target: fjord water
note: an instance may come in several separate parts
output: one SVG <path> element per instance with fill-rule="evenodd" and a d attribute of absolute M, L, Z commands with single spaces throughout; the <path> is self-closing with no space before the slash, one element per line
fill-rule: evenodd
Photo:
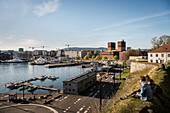
<path fill-rule="evenodd" d="M 42 75 L 53 76 L 57 76 L 60 78 L 54 81 L 47 79 L 44 81 L 40 81 L 40 80 L 29 82 L 35 85 L 44 86 L 48 87 L 52 85 L 54 86 L 52 87 L 59 89 L 57 88 L 62 88 L 62 81 L 63 81 L 69 78 L 76 76 L 85 72 L 91 68 L 78 68 L 78 66 L 67 67 L 51 68 L 45 68 L 45 66 L 43 65 L 30 65 L 27 63 L 0 63 L 0 93 L 21 93 L 23 92 L 18 90 L 20 89 L 17 89 L 11 90 L 5 87 L 5 84 L 11 82 L 16 82 L 24 80 L 28 80 L 28 79 L 36 77 L 40 77 Z M 50 93 L 50 91 L 37 89 L 34 93 Z M 31 94 L 30 93 L 25 90 L 25 93 Z"/>

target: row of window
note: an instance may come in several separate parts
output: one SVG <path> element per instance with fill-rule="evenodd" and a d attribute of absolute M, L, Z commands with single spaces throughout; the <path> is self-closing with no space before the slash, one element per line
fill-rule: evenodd
<path fill-rule="evenodd" d="M 164 54 L 161 54 L 161 57 L 164 57 Z M 158 56 L 158 54 L 155 55 L 157 58 Z M 151 58 L 153 55 L 151 54 L 150 55 Z M 168 54 L 168 57 L 170 57 L 170 54 Z"/>
<path fill-rule="evenodd" d="M 163 63 L 163 60 L 160 60 L 160 63 Z M 150 61 L 151 62 L 153 62 L 152 58 Z M 157 63 L 159 63 L 157 59 L 156 62 Z"/>
<path fill-rule="evenodd" d="M 66 91 L 71 91 L 75 92 L 75 89 L 70 89 L 66 88 Z"/>

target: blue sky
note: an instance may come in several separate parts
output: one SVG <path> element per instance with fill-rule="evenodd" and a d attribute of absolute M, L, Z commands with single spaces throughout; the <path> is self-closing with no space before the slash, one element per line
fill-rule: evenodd
<path fill-rule="evenodd" d="M 170 0 L 0 0 L 0 50 L 4 50 L 11 49 L 18 50 L 19 47 L 23 47 L 25 50 L 29 50 L 29 47 L 35 47 L 46 46 L 46 49 L 51 50 L 51 49 L 56 50 L 56 48 L 64 48 L 65 44 L 69 44 L 71 48 L 72 47 L 107 47 L 107 42 L 111 41 L 115 42 L 123 39 L 127 42 L 127 46 L 134 48 L 151 48 L 150 40 L 154 37 L 159 37 L 163 35 L 170 35 Z"/>

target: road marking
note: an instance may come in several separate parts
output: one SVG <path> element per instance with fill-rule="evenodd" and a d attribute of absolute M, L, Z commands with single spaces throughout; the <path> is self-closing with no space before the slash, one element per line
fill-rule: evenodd
<path fill-rule="evenodd" d="M 86 107 L 84 106 L 80 108 L 78 112 L 77 110 L 77 113 L 81 113 L 79 112 L 81 111 Z"/>
<path fill-rule="evenodd" d="M 81 100 L 81 98 L 80 98 L 75 102 L 73 103 L 75 104 Z"/>
<path fill-rule="evenodd" d="M 92 96 L 94 97 L 99 93 L 99 89 L 97 92 L 98 93 L 96 93 Z"/>
<path fill-rule="evenodd" d="M 91 91 L 95 88 L 97 87 L 95 86 L 91 89 L 89 90 Z"/>
<path fill-rule="evenodd" d="M 86 113 L 87 113 L 91 107 L 90 106 L 87 108 L 88 109 L 83 112 Z"/>
<path fill-rule="evenodd" d="M 64 112 L 68 111 L 70 108 L 69 106 L 66 110 L 65 108 L 65 111 L 62 112 Z"/>
<path fill-rule="evenodd" d="M 54 100 L 57 101 L 61 98 L 63 97 L 61 97 L 57 99 Z"/>
<path fill-rule="evenodd" d="M 70 96 L 68 95 L 66 96 L 62 99 L 58 101 L 62 101 L 68 98 Z"/>

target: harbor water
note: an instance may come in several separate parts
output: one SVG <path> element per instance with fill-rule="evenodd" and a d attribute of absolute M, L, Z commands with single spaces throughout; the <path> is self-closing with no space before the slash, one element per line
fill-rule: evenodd
<path fill-rule="evenodd" d="M 48 79 L 46 79 L 43 81 L 38 80 L 30 82 L 31 83 L 35 85 L 48 87 L 53 86 L 53 88 L 60 89 L 63 87 L 61 82 L 69 78 L 76 76 L 85 72 L 92 68 L 78 68 L 78 66 L 65 67 L 51 68 L 45 68 L 45 66 L 43 65 L 30 65 L 27 63 L 0 63 L 0 93 L 22 93 L 22 91 L 19 91 L 19 89 L 20 88 L 11 90 L 5 87 L 5 84 L 11 82 L 15 82 L 31 79 L 29 78 L 39 77 L 43 75 L 50 76 L 55 76 L 60 78 L 58 79 L 53 81 Z M 36 94 L 41 93 L 50 93 L 50 91 L 38 89 L 37 90 L 33 92 Z M 31 94 L 30 93 L 29 91 L 28 93 L 25 89 L 25 93 Z"/>

